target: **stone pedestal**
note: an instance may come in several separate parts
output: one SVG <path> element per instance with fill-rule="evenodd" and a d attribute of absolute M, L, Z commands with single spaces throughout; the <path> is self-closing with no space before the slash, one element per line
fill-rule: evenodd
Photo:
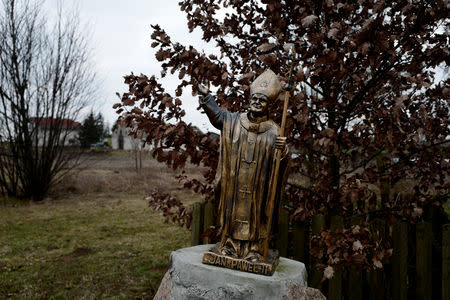
<path fill-rule="evenodd" d="M 176 300 L 187 299 L 193 300 L 208 299 L 280 299 L 286 300 L 293 299 L 308 300 L 325 298 L 318 290 L 307 288 L 307 276 L 305 267 L 303 263 L 284 258 L 280 258 L 279 264 L 272 276 L 265 276 L 218 267 L 201 263 L 203 255 L 214 245 L 201 245 L 174 251 L 171 255 L 169 270 L 165 276 L 154 299 L 172 299 Z"/>

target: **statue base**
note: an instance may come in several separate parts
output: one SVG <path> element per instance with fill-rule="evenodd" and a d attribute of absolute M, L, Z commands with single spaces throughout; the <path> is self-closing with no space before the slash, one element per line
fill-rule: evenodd
<path fill-rule="evenodd" d="M 279 254 L 277 250 L 269 250 L 267 262 L 255 262 L 242 259 L 235 258 L 221 254 L 219 251 L 219 243 L 218 243 L 208 251 L 204 253 L 202 261 L 203 263 L 226 268 L 252 273 L 271 276 L 274 272 L 279 262 Z"/>
<path fill-rule="evenodd" d="M 170 299 L 177 300 L 187 299 L 194 300 L 223 300 L 227 299 L 244 300 L 291 300 L 295 299 L 314 300 L 327 300 L 318 290 L 307 287 L 307 276 L 305 267 L 303 263 L 280 257 L 279 262 L 272 277 L 251 273 L 247 273 L 225 268 L 220 268 L 215 266 L 202 263 L 203 254 L 211 249 L 215 245 L 211 244 L 180 249 L 171 253 L 169 269 L 162 282 L 154 300 L 166 300 Z"/>

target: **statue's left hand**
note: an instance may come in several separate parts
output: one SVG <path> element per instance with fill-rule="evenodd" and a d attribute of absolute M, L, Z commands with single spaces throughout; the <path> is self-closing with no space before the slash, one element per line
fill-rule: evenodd
<path fill-rule="evenodd" d="M 286 146 L 286 142 L 287 138 L 285 137 L 278 136 L 277 138 L 276 136 L 275 147 L 277 149 L 284 150 Z"/>

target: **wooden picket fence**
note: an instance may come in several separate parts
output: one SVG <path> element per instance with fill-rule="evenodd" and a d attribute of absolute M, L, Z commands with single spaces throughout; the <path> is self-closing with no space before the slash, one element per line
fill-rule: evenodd
<path fill-rule="evenodd" d="M 308 284 L 312 287 L 320 289 L 329 300 L 390 299 L 398 300 L 407 299 L 435 299 L 450 300 L 450 224 L 443 224 L 442 218 L 433 212 L 423 221 L 414 224 L 398 219 L 393 225 L 389 226 L 381 219 L 373 219 L 370 224 L 376 230 L 385 234 L 392 241 L 393 253 L 388 263 L 385 263 L 383 268 L 369 271 L 361 271 L 354 268 L 342 268 L 336 271 L 332 279 L 322 282 L 323 272 L 316 268 L 317 261 L 309 255 L 311 237 L 320 233 L 325 227 L 327 222 L 323 215 L 314 215 L 310 223 L 298 221 L 291 221 L 287 211 L 282 210 L 279 225 L 279 233 L 276 240 L 276 246 L 280 252 L 281 256 L 304 262 L 308 271 Z M 192 246 L 209 242 L 206 237 L 201 238 L 201 234 L 210 226 L 215 224 L 214 213 L 214 208 L 211 202 L 194 203 L 191 242 Z M 344 223 L 357 224 L 358 218 L 345 219 L 339 216 L 334 216 L 328 222 L 331 230 L 337 230 L 344 227 Z"/>

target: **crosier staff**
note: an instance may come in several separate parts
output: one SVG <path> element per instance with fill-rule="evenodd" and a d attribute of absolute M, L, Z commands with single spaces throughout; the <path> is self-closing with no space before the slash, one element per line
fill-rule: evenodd
<path fill-rule="evenodd" d="M 275 149 L 276 160 L 276 164 L 275 166 L 272 187 L 271 192 L 268 199 L 268 206 L 269 218 L 268 222 L 269 226 L 269 231 L 264 246 L 264 261 L 268 262 L 267 261 L 269 247 L 270 231 L 271 233 L 272 222 L 274 203 L 276 195 L 276 189 L 278 181 L 279 171 L 282 153 L 282 149 Z M 295 53 L 293 49 L 291 49 L 292 52 L 290 56 L 292 60 L 289 71 L 288 80 L 287 90 L 286 90 L 283 110 L 280 137 L 285 137 L 285 130 L 286 124 L 287 112 L 290 96 L 292 76 L 294 65 L 296 61 L 295 57 Z"/>

